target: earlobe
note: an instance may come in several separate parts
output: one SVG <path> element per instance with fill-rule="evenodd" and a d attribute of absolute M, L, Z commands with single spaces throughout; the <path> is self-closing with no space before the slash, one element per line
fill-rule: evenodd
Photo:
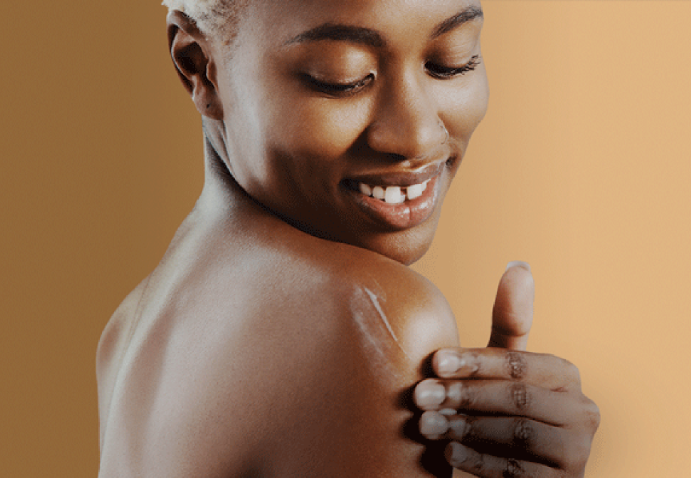
<path fill-rule="evenodd" d="M 201 114 L 210 118 L 219 120 L 223 119 L 223 110 L 215 82 L 215 66 L 209 54 L 210 49 L 206 37 L 201 33 L 193 20 L 183 13 L 176 11 L 171 11 L 167 17 L 167 28 L 170 53 L 178 74 L 184 86 L 190 95 L 197 109 Z"/>

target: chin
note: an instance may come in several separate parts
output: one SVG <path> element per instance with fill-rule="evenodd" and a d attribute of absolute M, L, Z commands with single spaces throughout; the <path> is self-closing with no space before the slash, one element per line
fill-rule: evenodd
<path fill-rule="evenodd" d="M 388 254 L 384 254 L 389 258 L 402 264 L 407 266 L 411 265 L 416 262 L 424 256 L 428 249 L 429 249 L 430 245 L 425 245 L 424 247 L 415 249 L 414 251 L 403 251 L 400 253 Z"/>
<path fill-rule="evenodd" d="M 377 251 L 383 255 L 406 266 L 411 265 L 423 257 L 431 245 L 431 240 L 427 243 L 421 244 L 417 244 L 413 247 L 406 246 L 395 248 L 387 248 L 387 250 Z"/>
<path fill-rule="evenodd" d="M 407 266 L 413 264 L 424 256 L 429 249 L 432 243 L 436 229 L 437 221 L 435 216 L 430 223 L 419 229 L 386 234 L 375 237 L 365 243 L 355 244 L 359 246 L 380 254 Z"/>
<path fill-rule="evenodd" d="M 286 222 L 310 235 L 330 241 L 348 244 L 374 252 L 407 266 L 412 264 L 424 256 L 430 247 L 436 231 L 439 217 L 438 209 L 426 222 L 414 228 L 400 231 L 376 232 L 361 228 L 354 230 L 344 230 L 328 231 L 315 228 L 303 222 L 278 214 Z"/>

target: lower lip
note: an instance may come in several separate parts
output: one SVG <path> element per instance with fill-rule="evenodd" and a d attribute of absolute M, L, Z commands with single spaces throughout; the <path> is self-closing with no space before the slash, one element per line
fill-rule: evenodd
<path fill-rule="evenodd" d="M 378 199 L 365 195 L 358 191 L 348 189 L 355 201 L 367 216 L 378 224 L 393 230 L 402 230 L 414 227 L 426 221 L 433 213 L 439 196 L 438 187 L 441 174 L 430 180 L 425 190 L 420 197 L 397 204 L 390 204 Z"/>

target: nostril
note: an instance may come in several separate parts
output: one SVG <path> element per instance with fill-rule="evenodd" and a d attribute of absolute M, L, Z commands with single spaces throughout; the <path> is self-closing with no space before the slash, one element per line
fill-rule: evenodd
<path fill-rule="evenodd" d="M 400 161 L 402 157 L 408 159 L 426 157 L 450 140 L 450 135 L 445 125 L 439 116 L 439 111 L 433 104 L 420 97 L 413 98 L 411 94 L 402 94 L 391 98 L 387 101 L 380 104 L 373 120 L 368 129 L 366 138 L 370 147 L 378 152 L 391 154 L 391 160 Z"/>
<path fill-rule="evenodd" d="M 400 154 L 394 153 L 389 153 L 387 156 L 390 161 L 395 162 L 401 162 L 406 160 L 407 158 L 404 156 Z"/>

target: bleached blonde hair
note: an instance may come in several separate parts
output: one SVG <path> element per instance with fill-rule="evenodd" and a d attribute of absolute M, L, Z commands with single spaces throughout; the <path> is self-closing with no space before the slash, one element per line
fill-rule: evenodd
<path fill-rule="evenodd" d="M 163 0 L 162 4 L 168 7 L 169 11 L 177 10 L 183 13 L 193 20 L 197 25 L 201 32 L 208 36 L 223 35 L 229 35 L 226 41 L 230 42 L 234 36 L 233 32 L 235 30 L 241 9 L 249 3 L 249 0 Z"/>

